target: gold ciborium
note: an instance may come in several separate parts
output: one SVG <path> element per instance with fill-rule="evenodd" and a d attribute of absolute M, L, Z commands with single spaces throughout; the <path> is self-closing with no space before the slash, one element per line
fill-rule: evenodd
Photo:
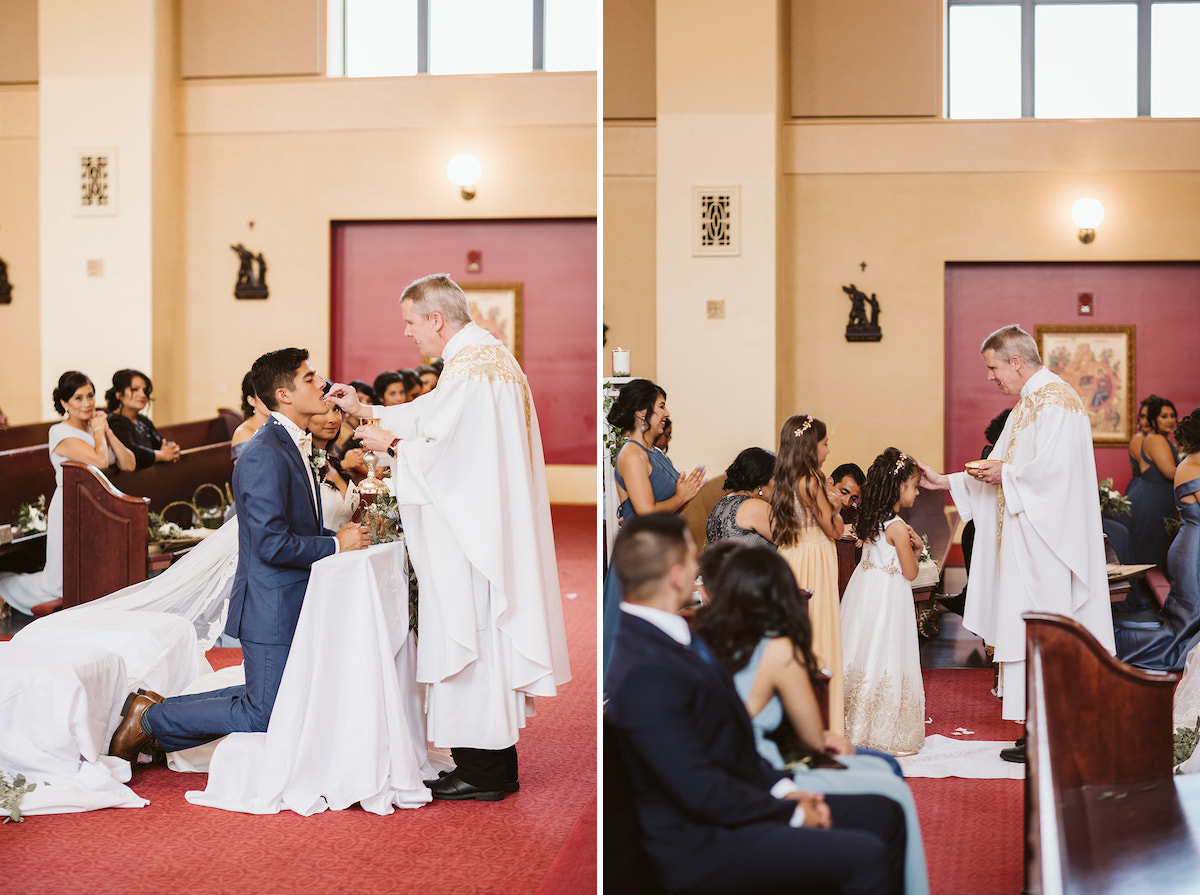
<path fill-rule="evenodd" d="M 363 506 L 374 502 L 386 486 L 375 474 L 378 458 L 374 451 L 365 450 L 363 454 L 363 461 L 368 471 L 368 476 L 356 485 L 361 497 L 360 501 Z M 365 418 L 361 420 L 363 425 L 380 426 L 378 418 Z"/>

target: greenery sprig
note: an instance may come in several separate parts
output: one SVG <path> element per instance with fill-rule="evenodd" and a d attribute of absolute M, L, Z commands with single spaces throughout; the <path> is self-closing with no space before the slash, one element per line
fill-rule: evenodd
<path fill-rule="evenodd" d="M 24 819 L 20 810 L 20 806 L 26 793 L 33 791 L 37 788 L 37 784 L 27 783 L 26 778 L 21 774 L 17 774 L 11 781 L 0 771 L 0 807 L 8 811 L 8 815 L 5 819 L 4 823 L 14 822 L 21 823 Z"/>

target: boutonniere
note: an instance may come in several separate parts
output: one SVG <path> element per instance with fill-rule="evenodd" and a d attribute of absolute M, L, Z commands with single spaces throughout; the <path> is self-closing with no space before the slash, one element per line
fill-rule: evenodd
<path fill-rule="evenodd" d="M 327 451 L 319 449 L 313 449 L 309 458 L 309 463 L 314 473 L 320 476 L 327 463 Z"/>

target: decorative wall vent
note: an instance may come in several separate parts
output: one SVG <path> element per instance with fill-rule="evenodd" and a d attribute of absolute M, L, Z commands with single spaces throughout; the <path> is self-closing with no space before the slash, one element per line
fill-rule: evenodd
<path fill-rule="evenodd" d="M 694 187 L 692 208 L 693 226 L 693 256 L 740 256 L 740 186 L 717 186 L 713 187 Z"/>
<path fill-rule="evenodd" d="M 94 147 L 77 149 L 79 186 L 76 214 L 80 216 L 114 216 L 117 212 L 117 173 L 116 158 L 117 152 L 115 147 Z"/>

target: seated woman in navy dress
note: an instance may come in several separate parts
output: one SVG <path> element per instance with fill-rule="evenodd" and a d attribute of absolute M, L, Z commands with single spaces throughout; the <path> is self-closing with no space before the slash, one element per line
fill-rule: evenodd
<path fill-rule="evenodd" d="M 1131 503 L 1130 533 L 1132 544 L 1132 561 L 1136 563 L 1152 563 L 1165 567 L 1168 538 L 1165 520 L 1172 515 L 1174 507 L 1173 484 L 1178 458 L 1170 439 L 1177 422 L 1176 410 L 1172 402 L 1164 398 L 1151 398 L 1147 406 L 1150 429 L 1139 447 L 1139 463 L 1140 475 L 1129 484 L 1126 494 Z"/>
<path fill-rule="evenodd" d="M 1183 524 L 1170 548 L 1168 566 L 1170 589 L 1157 620 L 1150 622 L 1116 621 L 1115 628 L 1117 657 L 1124 661 L 1142 668 L 1172 671 L 1183 670 L 1189 652 L 1200 640 L 1200 508 L 1197 504 L 1197 495 L 1200 490 L 1200 408 L 1182 419 L 1174 431 L 1184 458 L 1178 465 L 1174 477 L 1173 499 Z"/>

